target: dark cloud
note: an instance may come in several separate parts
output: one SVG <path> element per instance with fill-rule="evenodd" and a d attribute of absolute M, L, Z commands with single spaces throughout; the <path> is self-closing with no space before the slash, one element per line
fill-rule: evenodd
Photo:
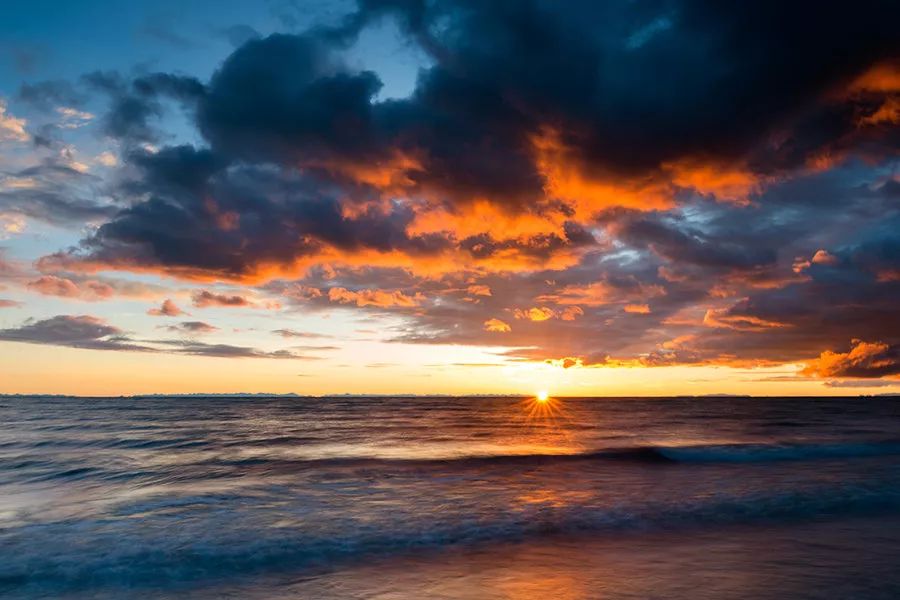
<path fill-rule="evenodd" d="M 98 222 L 109 218 L 117 212 L 117 206 L 101 198 L 99 180 L 93 176 L 52 158 L 37 165 L 15 171 L 0 174 L 0 213 L 14 213 L 56 225 L 67 225 L 88 222 Z"/>
<path fill-rule="evenodd" d="M 208 344 L 195 341 L 175 340 L 157 342 L 166 346 L 170 352 L 189 355 L 228 358 L 267 358 L 301 360 L 316 360 L 320 357 L 305 355 L 300 355 L 288 350 L 265 351 L 248 347 L 223 344 Z"/>
<path fill-rule="evenodd" d="M 864 380 L 854 380 L 830 380 L 825 382 L 824 386 L 831 388 L 865 388 L 888 387 L 896 387 L 900 386 L 900 381 L 894 380 L 874 380 L 870 379 Z"/>
<path fill-rule="evenodd" d="M 185 109 L 190 109 L 205 93 L 205 87 L 195 78 L 176 74 L 162 73 L 150 73 L 129 79 L 116 72 L 92 72 L 81 78 L 88 88 L 103 93 L 109 98 L 110 106 L 102 121 L 106 133 L 129 144 L 158 141 L 161 136 L 157 121 L 164 113 L 167 100 L 176 102 Z"/>
<path fill-rule="evenodd" d="M 207 290 L 198 290 L 192 296 L 192 302 L 194 306 L 198 308 L 219 307 L 254 307 L 255 303 L 242 296 L 238 295 L 215 294 Z"/>
<path fill-rule="evenodd" d="M 284 338 L 300 338 L 311 339 L 328 338 L 332 336 L 323 334 L 308 332 L 304 332 L 286 328 L 283 328 L 272 331 L 276 334 Z"/>
<path fill-rule="evenodd" d="M 19 100 L 45 112 L 49 112 L 61 106 L 68 107 L 82 107 L 88 101 L 89 97 L 84 91 L 79 89 L 71 82 L 63 80 L 49 80 L 30 83 L 26 83 L 21 86 L 17 95 Z"/>
<path fill-rule="evenodd" d="M 166 329 L 172 332 L 190 334 L 204 334 L 218 331 L 219 328 L 201 321 L 185 321 L 175 325 L 167 326 Z"/>
<path fill-rule="evenodd" d="M 898 50 L 897 38 L 882 16 L 891 5 L 876 2 L 849 12 L 825 6 L 815 11 L 768 2 L 744 8 L 689 1 L 636 6 L 575 3 L 553 8 L 537 2 L 510 3 L 442 2 L 366 2 L 340 26 L 247 40 L 226 59 L 207 84 L 182 75 L 154 73 L 128 80 L 115 73 L 92 73 L 85 81 L 111 96 L 114 105 L 104 119 L 109 134 L 134 142 L 157 139 L 153 124 L 167 98 L 188 107 L 210 148 L 167 148 L 157 154 L 133 154 L 130 161 L 141 173 L 124 189 L 150 195 L 102 227 L 85 245 L 87 255 L 102 262 L 136 263 L 184 273 L 209 271 L 238 279 L 258 270 L 309 262 L 329 250 L 423 255 L 460 250 L 479 261 L 510 253 L 535 264 L 592 242 L 582 205 L 652 204 L 684 187 L 730 199 L 757 194 L 760 179 L 800 165 L 857 131 L 855 104 L 861 93 L 837 93 L 865 70 Z M 432 58 L 408 99 L 378 100 L 381 82 L 375 73 L 350 69 L 340 54 L 373 19 L 393 18 Z M 745 269 L 774 264 L 771 247 L 752 248 L 741 239 L 715 238 L 657 217 L 633 219 L 619 229 L 625 240 L 701 266 Z M 502 208 L 550 219 L 544 231 L 498 237 L 489 229 L 409 234 L 414 223 L 435 206 L 457 214 L 463 205 L 484 200 Z M 835 131 L 819 139 L 823 126 L 805 126 L 806 119 L 834 105 Z M 777 154 L 791 155 L 766 165 L 751 157 Z M 346 210 L 346 203 L 379 202 L 362 209 Z M 400 199 L 385 206 L 385 194 Z"/>
<path fill-rule="evenodd" d="M 314 186 L 313 182 L 261 168 L 239 167 L 225 170 L 225 164 L 209 151 L 184 146 L 165 149 L 155 154 L 132 154 L 131 163 L 142 171 L 143 178 L 123 184 L 123 191 L 150 197 L 122 211 L 83 242 L 83 250 L 74 256 L 117 266 L 156 267 L 186 274 L 208 272 L 227 278 L 240 278 L 266 267 L 287 267 L 330 248 L 343 252 L 375 251 L 385 253 L 395 251 L 424 255 L 435 254 L 451 245 L 444 235 L 411 235 L 406 231 L 415 214 L 404 206 L 366 208 L 352 215 L 344 214 L 335 190 Z"/>
<path fill-rule="evenodd" d="M 224 344 L 208 344 L 193 340 L 154 340 L 142 342 L 135 341 L 118 328 L 97 317 L 85 315 L 78 316 L 60 315 L 42 320 L 29 320 L 19 327 L 0 330 L 0 340 L 97 350 L 156 352 L 230 358 L 268 358 L 313 360 L 319 357 L 298 354 L 291 350 L 268 351 L 247 347 Z M 204 327 L 189 325 L 185 330 L 195 333 Z"/>
<path fill-rule="evenodd" d="M 0 340 L 52 345 L 87 349 L 104 350 L 149 351 L 147 347 L 134 343 L 126 337 L 120 328 L 107 324 L 104 320 L 87 315 L 75 316 L 61 315 L 38 321 L 28 320 L 20 327 L 0 330 Z"/>
<path fill-rule="evenodd" d="M 735 226 L 731 231 L 723 231 L 712 234 L 691 226 L 689 222 L 679 222 L 669 217 L 656 214 L 633 214 L 616 221 L 613 227 L 617 238 L 633 247 L 649 249 L 665 259 L 679 265 L 695 265 L 701 267 L 742 270 L 774 265 L 776 258 L 775 250 L 770 245 L 755 243 L 773 235 L 770 229 L 762 232 L 755 240 L 751 228 Z"/>

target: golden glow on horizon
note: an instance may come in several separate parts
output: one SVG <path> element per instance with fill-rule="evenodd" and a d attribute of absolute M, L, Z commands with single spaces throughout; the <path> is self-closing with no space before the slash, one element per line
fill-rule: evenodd
<path fill-rule="evenodd" d="M 456 346 L 431 346 L 354 342 L 330 360 L 312 361 L 239 359 L 89 350 L 32 344 L 0 343 L 0 393 L 99 395 L 125 395 L 149 393 L 225 393 L 246 392 L 322 394 L 520 394 L 522 390 L 553 390 L 547 403 L 537 403 L 532 395 L 525 401 L 542 406 L 560 404 L 559 396 L 654 396 L 730 394 L 769 396 L 810 395 L 853 395 L 900 391 L 900 381 L 895 387 L 849 388 L 826 385 L 826 379 L 799 376 L 805 365 L 797 363 L 771 367 L 739 368 L 724 366 L 692 366 L 564 368 L 549 364 L 519 362 L 487 366 L 498 358 L 486 350 Z M 386 364 L 371 368 L 354 366 L 368 364 L 376 354 Z M 49 377 L 47 364 L 57 365 Z"/>
<path fill-rule="evenodd" d="M 549 398 L 549 393 L 545 390 L 541 390 L 536 393 L 535 398 L 539 403 L 546 403 Z"/>

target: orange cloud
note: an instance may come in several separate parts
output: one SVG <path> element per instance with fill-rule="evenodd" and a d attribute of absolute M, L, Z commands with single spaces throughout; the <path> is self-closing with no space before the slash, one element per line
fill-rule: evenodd
<path fill-rule="evenodd" d="M 476 198 L 470 202 L 452 207 L 428 204 L 417 206 L 415 217 L 407 229 L 409 235 L 422 235 L 431 233 L 452 232 L 455 237 L 459 239 L 486 233 L 497 235 L 502 234 L 504 240 L 550 233 L 564 234 L 563 225 L 567 218 L 565 214 L 551 211 L 537 212 L 513 210 L 484 198 Z"/>
<path fill-rule="evenodd" d="M 900 98 L 894 97 L 890 97 L 885 100 L 875 111 L 868 115 L 859 118 L 857 123 L 862 126 L 873 126 L 881 124 L 888 124 L 895 125 L 900 124 Z"/>
<path fill-rule="evenodd" d="M 811 259 L 806 259 L 802 257 L 796 257 L 792 265 L 792 269 L 794 273 L 800 274 L 815 264 L 830 266 L 836 265 L 839 261 L 838 257 L 830 253 L 827 250 L 821 249 L 815 253 Z"/>
<path fill-rule="evenodd" d="M 342 304 L 354 304 L 359 307 L 371 306 L 384 308 L 391 307 L 415 307 L 425 300 L 419 292 L 414 296 L 409 296 L 399 291 L 390 292 L 377 289 L 367 289 L 354 291 L 341 287 L 329 288 L 328 295 L 330 301 Z"/>
<path fill-rule="evenodd" d="M 851 349 L 844 353 L 827 350 L 821 353 L 818 358 L 809 362 L 801 372 L 803 375 L 819 377 L 878 377 L 900 373 L 900 362 L 896 351 L 889 345 L 880 341 L 870 342 L 854 339 L 851 343 Z"/>
<path fill-rule="evenodd" d="M 391 156 L 380 160 L 361 162 L 352 162 L 348 161 L 338 162 L 307 161 L 301 166 L 319 168 L 348 177 L 357 182 L 370 185 L 388 194 L 397 193 L 414 186 L 416 181 L 411 177 L 414 173 L 423 171 L 423 166 L 417 157 L 399 150 L 393 150 Z"/>
<path fill-rule="evenodd" d="M 646 178 L 629 181 L 611 176 L 589 175 L 573 151 L 566 146 L 559 132 L 551 128 L 545 128 L 540 134 L 530 137 L 536 168 L 543 178 L 545 191 L 549 197 L 569 201 L 574 208 L 576 219 L 587 219 L 599 210 L 612 207 L 624 207 L 642 210 L 664 209 L 672 206 L 674 202 L 671 192 L 665 184 Z"/>
<path fill-rule="evenodd" d="M 558 318 L 564 321 L 573 321 L 579 316 L 583 316 L 584 312 L 582 308 L 578 306 L 569 306 L 557 312 Z"/>
<path fill-rule="evenodd" d="M 537 298 L 538 301 L 545 302 L 551 302 L 562 305 L 572 305 L 601 306 L 611 302 L 616 290 L 604 282 L 595 282 L 590 284 L 582 286 L 576 285 L 569 285 L 564 287 L 557 293 L 544 295 Z"/>
<path fill-rule="evenodd" d="M 857 123 L 860 127 L 873 126 L 884 124 L 893 125 L 900 124 L 900 97 L 896 96 L 900 93 L 900 62 L 895 61 L 876 64 L 852 82 L 847 91 L 843 95 L 868 97 L 869 98 L 883 96 L 881 102 L 876 109 L 858 117 Z"/>
<path fill-rule="evenodd" d="M 69 298 L 75 298 L 92 301 L 104 300 L 113 296 L 116 290 L 110 285 L 101 281 L 90 280 L 77 283 L 69 278 L 46 275 L 27 283 L 27 289 L 45 295 Z"/>
<path fill-rule="evenodd" d="M 886 269 L 877 272 L 877 282 L 893 282 L 900 281 L 900 269 Z"/>
<path fill-rule="evenodd" d="M 547 307 L 533 307 L 525 310 L 519 309 L 515 309 L 513 313 L 515 318 L 521 320 L 529 320 L 535 322 L 545 321 L 555 317 L 556 313 L 551 309 Z"/>
<path fill-rule="evenodd" d="M 470 285 L 467 289 L 468 293 L 474 296 L 491 296 L 492 294 L 490 287 L 486 285 Z"/>
<path fill-rule="evenodd" d="M 580 306 L 567 306 L 560 310 L 555 310 L 545 306 L 526 309 L 515 309 L 513 312 L 514 318 L 521 320 L 529 320 L 535 322 L 540 322 L 555 318 L 565 321 L 573 321 L 578 317 L 584 315 L 584 311 Z"/>
<path fill-rule="evenodd" d="M 852 83 L 849 88 L 850 92 L 858 92 L 863 91 L 868 92 L 889 93 L 900 92 L 900 62 L 886 62 L 874 65 L 855 80 Z"/>
<path fill-rule="evenodd" d="M 598 281 L 585 285 L 569 285 L 565 286 L 555 293 L 538 296 L 536 301 L 551 304 L 566 305 L 603 306 L 636 298 L 643 298 L 664 296 L 667 292 L 662 286 L 651 284 L 644 284 L 635 280 L 633 284 L 624 289 L 616 287 L 604 281 Z"/>
<path fill-rule="evenodd" d="M 661 347 L 667 350 L 674 350 L 682 348 L 697 338 L 697 336 L 693 334 L 686 334 L 666 341 L 661 344 Z"/>
<path fill-rule="evenodd" d="M 761 187 L 758 177 L 748 170 L 737 167 L 727 166 L 687 160 L 664 164 L 663 169 L 669 173 L 674 184 L 680 187 L 693 189 L 702 194 L 713 194 L 717 199 L 742 204 L 747 204 L 750 195 L 759 191 Z"/>
<path fill-rule="evenodd" d="M 221 282 L 260 285 L 277 279 L 302 277 L 313 267 L 323 265 L 354 267 L 379 267 L 407 269 L 421 276 L 440 276 L 459 271 L 460 265 L 473 265 L 486 272 L 499 273 L 521 273 L 540 269 L 562 270 L 577 264 L 585 249 L 562 247 L 545 252 L 528 252 L 539 248 L 527 246 L 530 241 L 528 237 L 499 240 L 521 244 L 499 249 L 489 255 L 479 256 L 458 247 L 449 248 L 443 251 L 425 254 L 413 254 L 399 250 L 382 251 L 369 249 L 344 250 L 322 246 L 316 253 L 295 258 L 261 259 L 245 265 L 242 271 L 211 270 L 199 267 L 172 265 L 146 264 L 132 260 L 125 256 L 112 259 L 94 259 L 59 251 L 36 260 L 36 267 L 43 272 L 64 272 L 93 273 L 118 271 L 168 277 L 210 284 Z"/>
<path fill-rule="evenodd" d="M 579 357 L 565 357 L 557 359 L 546 359 L 544 363 L 565 369 L 576 367 L 584 367 L 583 359 Z"/>
<path fill-rule="evenodd" d="M 708 309 L 704 315 L 703 322 L 707 327 L 731 329 L 741 331 L 760 331 L 772 328 L 788 327 L 788 324 L 761 318 L 749 315 L 742 315 L 730 314 L 727 308 L 721 309 Z"/>
<path fill-rule="evenodd" d="M 826 250 L 820 249 L 814 255 L 811 260 L 812 264 L 834 265 L 838 263 L 838 258 Z"/>
<path fill-rule="evenodd" d="M 651 312 L 650 307 L 646 304 L 627 304 L 624 306 L 624 310 L 626 313 L 641 314 L 648 314 Z"/>
<path fill-rule="evenodd" d="M 490 332 L 496 332 L 503 333 L 510 332 L 511 328 L 508 324 L 501 320 L 494 318 L 492 318 L 485 321 L 483 325 L 484 330 Z"/>

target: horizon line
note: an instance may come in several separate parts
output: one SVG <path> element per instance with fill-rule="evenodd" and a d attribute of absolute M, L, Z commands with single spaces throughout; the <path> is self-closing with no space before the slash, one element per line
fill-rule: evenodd
<path fill-rule="evenodd" d="M 62 398 L 85 399 L 168 398 L 288 398 L 311 399 L 347 398 L 531 398 L 535 394 L 521 393 L 419 394 L 413 393 L 338 393 L 316 394 L 249 392 L 219 393 L 190 393 L 153 393 L 110 395 L 43 393 L 0 393 L 0 399 L 9 398 Z M 784 394 L 762 395 L 718 393 L 705 394 L 639 395 L 551 395 L 556 399 L 715 399 L 741 398 L 746 399 L 800 398 L 814 399 L 900 397 L 900 392 L 884 392 L 886 393 L 836 395 Z"/>

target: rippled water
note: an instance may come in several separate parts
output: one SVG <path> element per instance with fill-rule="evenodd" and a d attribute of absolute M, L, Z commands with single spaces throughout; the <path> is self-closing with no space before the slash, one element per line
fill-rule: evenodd
<path fill-rule="evenodd" d="M 552 556 L 566 556 L 576 579 L 609 581 L 610 543 L 641 557 L 691 539 L 701 545 L 659 553 L 655 575 L 691 572 L 683 563 L 664 570 L 664 556 L 708 568 L 710 540 L 743 539 L 759 548 L 812 523 L 842 523 L 805 534 L 826 540 L 811 556 L 845 555 L 860 534 L 847 531 L 860 515 L 878 521 L 874 558 L 856 550 L 858 582 L 879 568 L 879 558 L 900 560 L 900 534 L 895 516 L 900 514 L 900 399 L 563 399 L 544 406 L 516 398 L 364 398 L 316 399 L 134 398 L 122 399 L 0 398 L 0 592 L 23 597 L 170 597 L 220 597 L 236 589 L 239 597 L 495 597 L 524 598 L 548 595 L 533 586 L 491 595 L 486 578 L 453 589 L 421 588 L 437 574 L 455 580 L 480 564 L 507 567 L 499 557 L 515 548 L 520 576 L 534 571 L 540 552 L 552 547 Z M 808 585 L 814 578 L 807 560 L 778 572 Z M 380 581 L 361 566 L 379 560 L 379 572 L 397 575 Z M 643 593 L 608 588 L 602 597 L 648 597 Z M 899 591 L 900 584 L 879 574 L 882 590 Z M 635 576 L 648 576 L 646 567 L 635 566 Z M 677 585 L 662 597 L 680 597 Z M 601 597 L 578 591 L 573 597 Z"/>

